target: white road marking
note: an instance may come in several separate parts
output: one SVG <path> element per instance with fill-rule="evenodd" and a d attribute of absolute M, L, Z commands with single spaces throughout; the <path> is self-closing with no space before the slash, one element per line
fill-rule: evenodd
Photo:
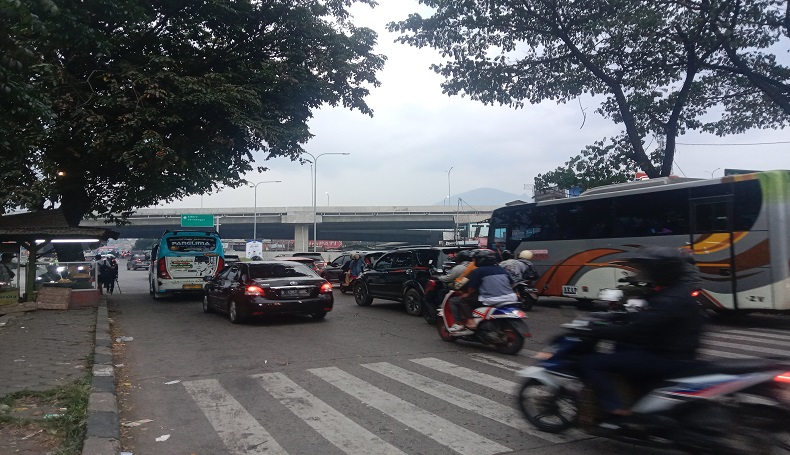
<path fill-rule="evenodd" d="M 750 341 L 762 343 L 768 343 L 772 345 L 777 347 L 782 346 L 790 347 L 790 341 L 783 341 L 771 339 L 760 340 L 752 336 L 747 336 L 739 335 L 728 333 L 711 333 L 707 335 L 719 338 L 724 338 L 730 340 Z"/>
<path fill-rule="evenodd" d="M 483 416 L 531 435 L 553 443 L 563 443 L 578 440 L 586 437 L 569 437 L 557 436 L 537 430 L 527 422 L 520 412 L 512 407 L 503 405 L 492 400 L 440 382 L 385 362 L 370 364 L 361 365 L 384 376 L 467 410 Z"/>
<path fill-rule="evenodd" d="M 790 350 L 784 349 L 777 349 L 758 346 L 754 346 L 736 343 L 732 343 L 710 340 L 706 340 L 702 343 L 705 345 L 710 345 L 714 346 L 735 348 L 737 349 L 781 356 L 786 356 L 790 357 Z"/>
<path fill-rule="evenodd" d="M 384 413 L 403 424 L 464 455 L 488 454 L 493 455 L 499 453 L 512 451 L 506 447 L 457 425 L 437 415 L 424 410 L 368 383 L 335 367 L 327 367 L 307 370 L 308 371 L 362 402 Z"/>
<path fill-rule="evenodd" d="M 756 356 L 741 354 L 733 353 L 725 351 L 721 351 L 701 348 L 698 349 L 698 353 L 707 355 L 712 356 L 730 358 L 736 359 L 740 359 L 759 358 Z"/>
<path fill-rule="evenodd" d="M 468 355 L 471 359 L 485 364 L 510 371 L 519 371 L 530 366 L 490 354 L 478 353 Z"/>
<path fill-rule="evenodd" d="M 214 379 L 187 381 L 182 383 L 187 391 L 203 412 L 226 447 L 230 455 L 242 454 L 289 455 L 274 439 L 244 408 L 241 404 L 237 401 Z"/>
<path fill-rule="evenodd" d="M 411 361 L 418 364 L 435 370 L 489 388 L 512 395 L 516 395 L 518 386 L 516 382 L 511 381 L 483 373 L 464 367 L 460 367 L 451 363 L 435 358 L 421 358 L 417 359 L 411 359 Z"/>
<path fill-rule="evenodd" d="M 750 335 L 754 337 L 771 338 L 773 339 L 790 340 L 790 336 L 785 332 L 782 334 L 770 333 L 757 331 L 737 330 L 729 330 L 719 333 L 735 334 Z M 766 342 L 770 342 L 770 340 L 759 340 L 756 338 L 751 338 L 755 341 Z"/>
<path fill-rule="evenodd" d="M 251 376 L 259 381 L 263 388 L 330 442 L 349 455 L 390 454 L 395 455 L 406 454 L 367 430 L 342 414 L 298 385 L 281 373 L 266 373 Z"/>

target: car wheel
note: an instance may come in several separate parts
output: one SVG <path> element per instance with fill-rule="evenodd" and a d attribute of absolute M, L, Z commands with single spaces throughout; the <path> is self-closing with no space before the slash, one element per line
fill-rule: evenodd
<path fill-rule="evenodd" d="M 235 301 L 230 301 L 228 309 L 228 316 L 231 323 L 236 324 L 243 322 L 243 318 L 239 313 L 238 308 Z"/>
<path fill-rule="evenodd" d="M 367 285 L 363 281 L 358 281 L 354 288 L 354 295 L 356 303 L 360 306 L 370 306 L 373 300 L 368 291 Z"/>
<path fill-rule="evenodd" d="M 203 299 L 202 308 L 204 313 L 212 313 L 214 312 L 213 308 L 210 307 L 208 300 L 208 296 L 204 294 Z"/>
<path fill-rule="evenodd" d="M 414 316 L 421 316 L 423 311 L 423 307 L 422 296 L 420 292 L 413 288 L 405 292 L 404 298 L 404 302 L 406 309 L 407 314 Z"/>
<path fill-rule="evenodd" d="M 320 320 L 325 318 L 327 314 L 327 312 L 325 311 L 318 311 L 320 312 L 315 312 L 311 314 L 312 318 L 316 320 Z"/>

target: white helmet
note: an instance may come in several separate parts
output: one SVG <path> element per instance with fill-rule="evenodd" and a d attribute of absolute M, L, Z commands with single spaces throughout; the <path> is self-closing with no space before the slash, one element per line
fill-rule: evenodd
<path fill-rule="evenodd" d="M 524 250 L 520 252 L 518 256 L 519 259 L 530 260 L 533 258 L 533 254 L 532 251 L 528 250 Z"/>

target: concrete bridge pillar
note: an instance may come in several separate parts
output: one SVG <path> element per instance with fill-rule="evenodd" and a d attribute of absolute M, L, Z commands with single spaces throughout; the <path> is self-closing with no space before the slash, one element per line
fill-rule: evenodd
<path fill-rule="evenodd" d="M 295 242 L 294 251 L 308 251 L 309 240 L 309 236 L 311 225 L 303 224 L 294 224 L 294 238 Z"/>
<path fill-rule="evenodd" d="M 281 222 L 287 224 L 294 224 L 294 229 L 295 251 L 308 251 L 310 232 L 314 222 L 319 223 L 322 221 L 321 216 L 319 216 L 314 219 L 312 211 L 300 210 L 296 210 L 281 217 Z"/>

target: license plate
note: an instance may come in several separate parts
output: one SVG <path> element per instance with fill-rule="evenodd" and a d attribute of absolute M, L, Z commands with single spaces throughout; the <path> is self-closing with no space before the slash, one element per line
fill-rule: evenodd
<path fill-rule="evenodd" d="M 281 295 L 284 297 L 293 297 L 306 296 L 308 295 L 308 291 L 304 290 L 294 289 L 285 289 L 281 291 Z"/>
<path fill-rule="evenodd" d="M 575 286 L 564 286 L 563 285 L 562 290 L 563 295 L 576 295 L 577 293 L 577 287 Z"/>
<path fill-rule="evenodd" d="M 182 289 L 202 289 L 203 287 L 203 285 L 199 284 L 184 284 L 183 286 L 182 284 Z"/>

